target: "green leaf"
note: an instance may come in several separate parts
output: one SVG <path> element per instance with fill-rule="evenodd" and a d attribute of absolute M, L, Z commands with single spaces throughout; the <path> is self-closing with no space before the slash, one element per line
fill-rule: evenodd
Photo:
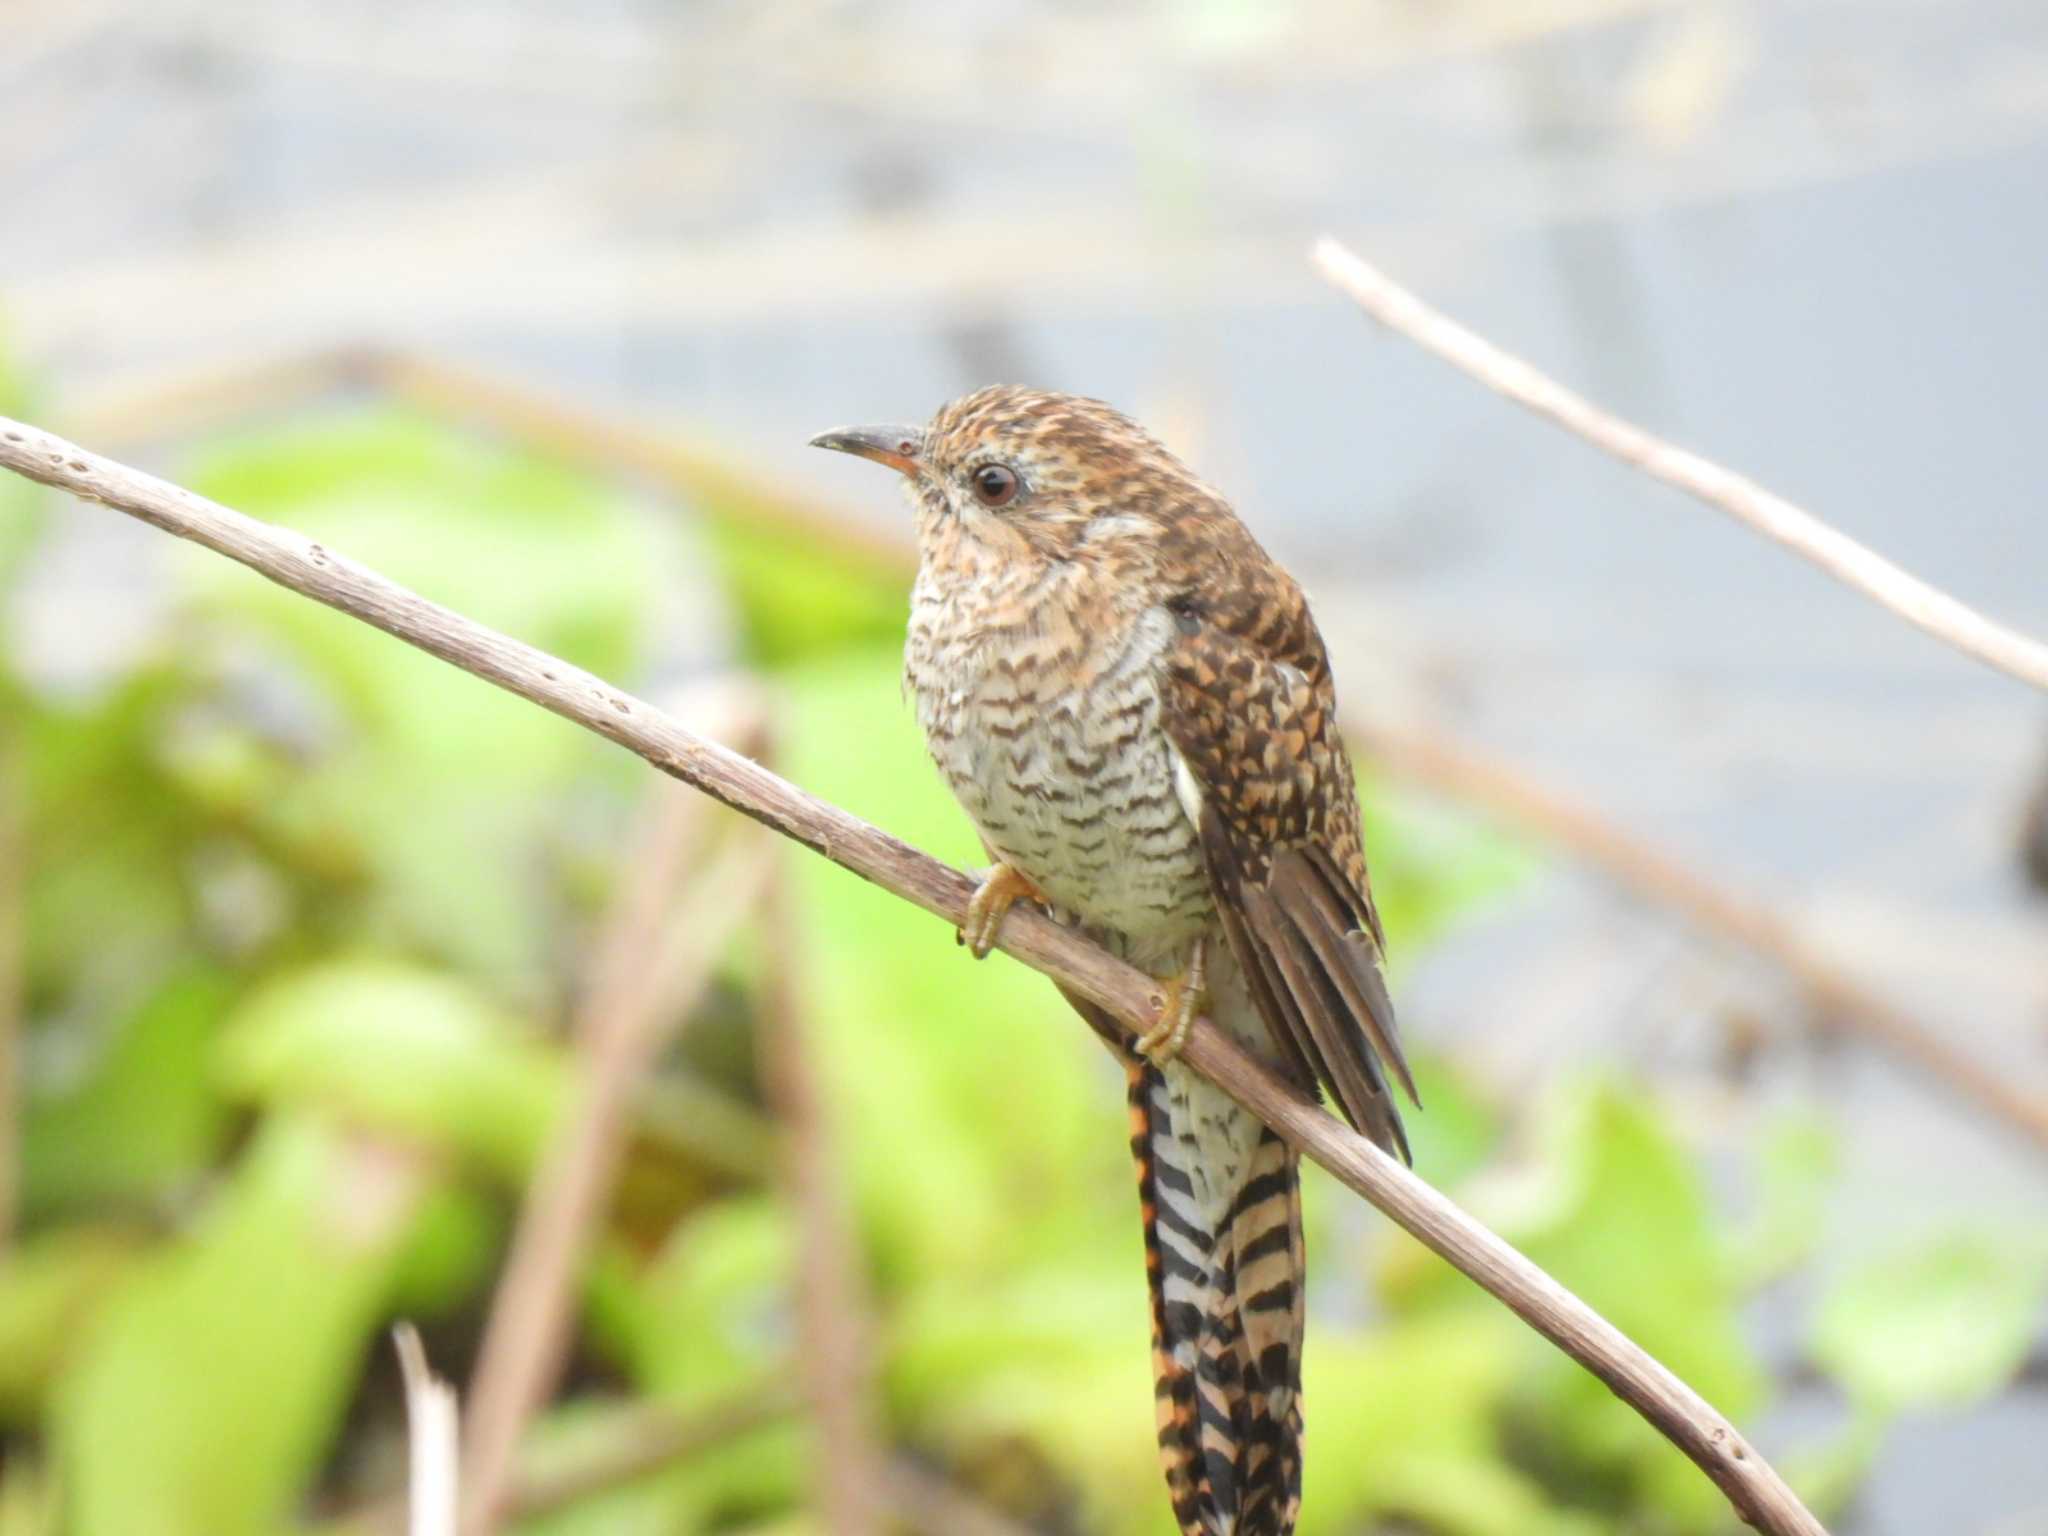
<path fill-rule="evenodd" d="M 1081 1492 L 1092 1516 L 1086 1526 L 1121 1531 L 1158 1529 L 1166 1507 L 1158 1476 L 1153 1429 L 1147 1306 L 1142 1260 L 1134 1251 L 1119 1265 L 1043 1259 L 1007 1277 L 959 1277 L 929 1287 L 894 1316 L 887 1383 L 892 1417 L 908 1426 L 911 1439 L 964 1462 L 1024 1443 Z"/>
<path fill-rule="evenodd" d="M 1424 1111 L 1408 1113 L 1406 1119 L 1416 1167 L 1427 1169 L 1431 1182 L 1442 1188 L 1452 1188 L 1485 1165 L 1496 1151 L 1502 1134 L 1499 1110 L 1486 1100 L 1450 1060 L 1421 1053 L 1413 1064 Z"/>
<path fill-rule="evenodd" d="M 524 1180 L 566 1102 L 566 1069 L 555 1050 L 542 1044 L 475 988 L 444 973 L 391 961 L 359 958 L 287 973 L 253 993 L 237 1010 L 220 1045 L 220 1071 L 231 1092 L 273 1105 L 319 1108 L 432 1145 L 452 1148 L 508 1179 Z"/>
<path fill-rule="evenodd" d="M 1408 1319 L 1393 1327 L 1368 1332 L 1314 1327 L 1304 1366 L 1304 1404 L 1314 1447 L 1343 1447 L 1342 1453 L 1310 1451 L 1317 1496 L 1303 1509 L 1303 1536 L 1358 1529 L 1362 1516 L 1419 1518 L 1431 1529 L 1459 1536 L 1503 1536 L 1519 1532 L 1577 1532 L 1572 1520 L 1546 1511 L 1541 1491 L 1501 1463 L 1497 1426 L 1515 1371 L 1514 1322 L 1496 1311 L 1468 1317 L 1448 1314 Z M 1400 1391 L 1374 1390 L 1366 1384 L 1401 1382 Z"/>
<path fill-rule="evenodd" d="M 501 1202 L 490 1200 L 474 1189 L 445 1183 L 427 1193 L 407 1242 L 394 1261 L 390 1307 L 395 1315 L 422 1321 L 443 1316 L 482 1293 L 504 1255 L 508 1213 Z"/>
<path fill-rule="evenodd" d="M 1865 1265 L 1838 1280 L 1822 1299 L 1814 1322 L 1813 1353 L 1859 1404 L 1880 1412 L 1966 1406 L 2004 1387 L 2021 1365 L 2048 1303 L 2048 1245 L 2034 1235 L 1957 1232 Z"/>
<path fill-rule="evenodd" d="M 294 1506 L 341 1420 L 427 1181 L 419 1163 L 302 1117 L 266 1124 L 238 1165 L 232 1181 L 193 1232 L 151 1259 L 109 1300 L 58 1390 L 51 1433 L 75 1531 L 142 1536 L 269 1536 Z"/>
<path fill-rule="evenodd" d="M 900 645 L 908 614 L 909 569 L 895 570 L 873 561 L 856 561 L 790 531 L 752 519 L 743 500 L 706 506 L 706 528 L 727 586 L 738 606 L 748 655 L 760 664 L 775 667 L 828 658 L 848 650 L 883 643 Z"/>
<path fill-rule="evenodd" d="M 344 617 L 206 556 L 185 566 L 194 603 L 236 657 L 264 660 L 266 706 L 241 712 L 285 733 L 298 759 L 271 791 L 247 803 L 244 811 L 273 847 L 351 891 L 357 904 L 341 936 L 444 957 L 523 995 L 543 995 L 559 914 L 535 872 L 560 855 L 563 822 L 591 792 L 614 806 L 637 771 L 585 733 Z M 659 615 L 677 618 L 661 573 L 678 565 L 671 532 L 613 489 L 532 455 L 504 451 L 395 413 L 373 413 L 243 442 L 210 454 L 193 478 L 198 488 L 244 510 L 318 536 L 463 612 L 606 676 L 630 677 Z"/>
<path fill-rule="evenodd" d="M 521 1536 L 674 1536 L 674 1532 L 703 1530 L 710 1522 L 691 1482 L 688 1463 L 675 1463 L 657 1468 L 642 1477 L 593 1488 L 589 1493 L 543 1515 L 529 1517 L 511 1526 Z M 544 1414 L 529 1430 L 522 1444 L 521 1465 L 543 1482 L 562 1477 L 573 1478 L 594 1460 L 602 1462 L 619 1444 L 646 1430 L 647 1406 L 576 1401 Z M 722 1444 L 705 1454 L 715 1456 L 726 1448 Z"/>
<path fill-rule="evenodd" d="M 796 1345 L 788 1291 L 793 1277 L 795 1234 L 787 1205 L 764 1197 L 735 1197 L 703 1206 L 679 1223 L 653 1264 L 637 1277 L 611 1328 L 625 1349 L 630 1372 L 646 1387 L 685 1408 L 722 1401 L 761 1380 L 764 1372 L 793 1357 Z"/>
<path fill-rule="evenodd" d="M 1456 920 L 1521 886 L 1541 864 L 1541 856 L 1529 845 L 1421 794 L 1388 788 L 1361 773 L 1360 790 L 1366 845 L 1375 900 L 1389 937 L 1390 959 L 1398 966 Z"/>
<path fill-rule="evenodd" d="M 684 1412 L 703 1411 L 786 1379 L 798 1348 L 790 1305 L 796 1236 L 787 1204 L 761 1197 L 736 1197 L 702 1207 L 677 1225 L 664 1249 L 648 1269 L 633 1275 L 614 1251 L 593 1288 L 600 1327 L 642 1388 Z M 805 1459 L 802 1437 L 795 1425 L 778 1422 L 736 1437 L 664 1481 L 670 1495 L 693 1509 L 761 1512 L 788 1509 L 804 1487 Z"/>
<path fill-rule="evenodd" d="M 126 1007 L 137 976 L 151 977 L 190 943 L 193 902 L 186 876 L 193 851 L 206 835 L 205 819 L 164 770 L 159 744 L 189 691 L 189 682 L 171 667 L 149 667 L 131 675 L 104 694 L 84 703 L 54 704 L 28 697 L 21 700 L 29 811 L 27 906 L 28 974 L 32 994 L 53 998 L 61 1006 Z"/>
<path fill-rule="evenodd" d="M 1809 1112 L 1783 1115 L 1767 1127 L 1759 1141 L 1754 1176 L 1757 1192 L 1753 1217 L 1734 1237 L 1737 1260 L 1745 1288 L 1756 1286 L 1787 1272 L 1810 1257 L 1820 1237 L 1826 1196 L 1840 1165 L 1839 1139 L 1829 1124 Z"/>
<path fill-rule="evenodd" d="M 132 1231 L 83 1225 L 56 1229 L 19 1241 L 0 1262 L 0 1422 L 26 1426 L 41 1409 L 44 1395 L 96 1307 L 146 1247 L 141 1235 Z"/>
<path fill-rule="evenodd" d="M 23 1125 L 24 1205 L 31 1217 L 112 1202 L 139 1203 L 155 1200 L 191 1182 L 210 1164 L 227 1130 L 227 1108 L 219 1099 L 209 1070 L 215 1034 L 235 995 L 236 983 L 226 971 L 196 962 L 169 977 L 132 1015 L 116 1024 L 111 1038 L 83 1071 L 43 1074 L 59 1081 L 31 1085 Z"/>

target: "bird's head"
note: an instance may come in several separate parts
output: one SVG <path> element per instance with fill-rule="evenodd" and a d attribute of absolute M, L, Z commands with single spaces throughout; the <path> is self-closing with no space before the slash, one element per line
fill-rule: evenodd
<path fill-rule="evenodd" d="M 1230 515 L 1219 499 L 1142 426 L 1097 399 L 997 385 L 944 405 L 924 427 L 849 427 L 821 434 L 812 444 L 875 460 L 902 472 L 918 514 L 921 540 L 962 537 L 1021 557 L 1068 558 L 1083 547 L 1133 554 L 1180 527 Z"/>

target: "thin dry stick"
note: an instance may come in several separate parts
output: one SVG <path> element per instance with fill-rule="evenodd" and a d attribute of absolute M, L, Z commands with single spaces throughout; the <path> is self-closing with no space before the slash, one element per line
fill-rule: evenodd
<path fill-rule="evenodd" d="M 1373 318 L 1515 402 L 1581 436 L 1614 457 L 1726 513 L 1787 548 L 1895 614 L 1968 655 L 2036 687 L 2048 691 L 2048 645 L 1986 617 L 1751 480 L 1664 441 L 1603 410 L 1435 310 L 1331 238 L 1315 245 L 1312 258 L 1324 277 L 1356 301 Z"/>
<path fill-rule="evenodd" d="M 1486 808 L 1571 851 L 1628 888 L 1683 915 L 1703 929 L 1743 945 L 1782 969 L 1796 984 L 1821 1023 L 1832 1030 L 1859 1035 L 1921 1069 L 1967 1101 L 1989 1111 L 2044 1149 L 2048 1149 L 2048 1101 L 1983 1065 L 1942 1038 L 1934 1029 L 1837 969 L 1801 942 L 1792 923 L 1767 907 L 1731 891 L 1589 809 L 1429 733 L 1347 721 L 1347 735 L 1371 762 L 1469 805 Z"/>
<path fill-rule="evenodd" d="M 457 1398 L 451 1385 L 433 1373 L 416 1330 L 410 1323 L 400 1323 L 394 1335 L 404 1383 L 408 1425 L 409 1471 L 408 1536 L 456 1536 L 459 1503 Z"/>
<path fill-rule="evenodd" d="M 469 1515 L 465 1530 L 476 1536 L 497 1529 L 511 1485 L 519 1439 L 559 1376 L 568 1341 L 574 1282 L 625 1145 L 632 1089 L 659 1049 L 663 1024 L 684 1015 L 709 982 L 716 962 L 765 889 L 774 850 L 750 829 L 703 876 L 675 930 L 681 941 L 665 943 L 671 901 L 682 875 L 703 800 L 677 794 L 661 797 L 654 836 L 632 865 L 634 878 L 606 935 L 583 1025 L 578 1098 L 527 1197 L 491 1313 L 471 1391 L 471 1426 L 463 1467 Z"/>
<path fill-rule="evenodd" d="M 848 1206 L 830 1108 L 819 1089 L 813 1066 L 815 1052 L 793 960 L 807 949 L 786 869 L 779 869 L 767 896 L 766 913 L 775 948 L 765 978 L 764 1034 L 766 1086 L 785 1126 L 785 1163 L 800 1231 L 798 1298 L 799 1361 L 811 1407 L 820 1469 L 816 1496 L 821 1525 L 844 1536 L 868 1536 L 882 1527 L 884 1458 L 877 1441 L 871 1358 L 874 1335 L 867 1283 L 846 1217 Z"/>
<path fill-rule="evenodd" d="M 957 926 L 975 887 L 969 877 L 685 728 L 647 704 L 579 669 L 420 597 L 296 532 L 278 529 L 25 425 L 0 418 L 0 467 L 124 512 L 237 560 L 284 586 L 347 613 L 625 746 L 657 767 Z M 1824 1529 L 1777 1474 L 1711 1405 L 1564 1287 L 1400 1164 L 1326 1114 L 1205 1019 L 1190 1032 L 1182 1058 L 1479 1284 L 1607 1385 L 1703 1469 L 1747 1522 L 1776 1536 L 1815 1536 Z M 1167 1002 L 1158 983 L 1035 911 L 1017 909 L 1002 926 L 1002 949 L 1109 1012 L 1135 1034 L 1157 1022 Z"/>

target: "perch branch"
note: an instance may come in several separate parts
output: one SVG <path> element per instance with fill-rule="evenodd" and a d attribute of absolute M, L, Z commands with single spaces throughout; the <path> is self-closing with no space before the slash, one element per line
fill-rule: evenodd
<path fill-rule="evenodd" d="M 349 614 L 627 747 L 654 765 L 900 897 L 957 925 L 973 892 L 972 879 L 684 727 L 599 678 L 431 602 L 297 532 L 271 526 L 23 424 L 0 418 L 0 464 L 33 480 L 112 507 L 241 562 L 281 585 Z M 1777 1474 L 1717 1410 L 1575 1295 L 1413 1173 L 1325 1113 L 1205 1019 L 1190 1032 L 1182 1057 L 1590 1371 L 1710 1475 L 1744 1521 L 1775 1536 L 1822 1536 L 1824 1529 Z M 1002 925 L 1002 949 L 1116 1016 L 1134 1034 L 1156 1021 L 1166 1003 L 1158 983 L 1042 915 L 1020 907 Z"/>
<path fill-rule="evenodd" d="M 1358 303 L 1373 318 L 1515 402 L 1577 434 L 1614 457 L 1726 513 L 1806 559 L 1891 612 L 1964 653 L 2038 688 L 2048 690 L 2048 645 L 1985 616 L 1752 481 L 1671 444 L 1607 412 L 1435 310 L 1331 238 L 1315 245 L 1312 258 L 1324 277 Z"/>

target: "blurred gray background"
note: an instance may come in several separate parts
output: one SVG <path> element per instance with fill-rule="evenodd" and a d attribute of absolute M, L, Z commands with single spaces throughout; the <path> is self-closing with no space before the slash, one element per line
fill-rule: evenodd
<path fill-rule="evenodd" d="M 1099 394 L 1137 412 L 1188 453 L 1310 585 L 1352 697 L 1488 750 L 1791 915 L 1814 945 L 2037 1093 L 2048 1080 L 2048 910 L 2024 894 L 2015 847 L 2021 808 L 2048 755 L 2048 709 L 1722 519 L 1614 465 L 1372 327 L 1307 266 L 1310 239 L 1330 231 L 1453 314 L 1623 413 L 1750 474 L 1998 617 L 2048 633 L 2048 517 L 2038 463 L 2048 427 L 2048 7 L 2035 0 L 1831 0 L 1763 5 L 1605 0 L 1226 0 L 1144 5 L 981 3 L 95 3 L 0 5 L 0 327 L 63 427 L 104 399 L 247 359 L 377 341 L 442 356 L 719 437 L 766 473 L 883 524 L 901 514 L 890 493 L 803 443 L 834 422 L 918 417 L 965 388 L 1005 379 Z M 2039 1153 L 1867 1050 L 1779 1053 L 1761 1093 L 1730 1094 L 1705 1072 L 1730 995 L 1778 1008 L 1784 987 L 1565 865 L 1529 897 L 1403 976 L 1407 1012 L 1511 1081 L 1600 1043 L 1695 1088 L 1701 1123 L 1734 1139 L 1782 1093 L 1825 1101 L 1850 1136 L 1830 1250 L 1848 1256 L 1958 1210 L 2048 1227 Z M 1868 1532 L 2048 1532 L 2048 1399 L 2031 1391 L 1900 1435 L 1869 1496 Z M 105 518 L 49 556 L 24 621 L 48 639 L 119 628 L 149 534 Z"/>

